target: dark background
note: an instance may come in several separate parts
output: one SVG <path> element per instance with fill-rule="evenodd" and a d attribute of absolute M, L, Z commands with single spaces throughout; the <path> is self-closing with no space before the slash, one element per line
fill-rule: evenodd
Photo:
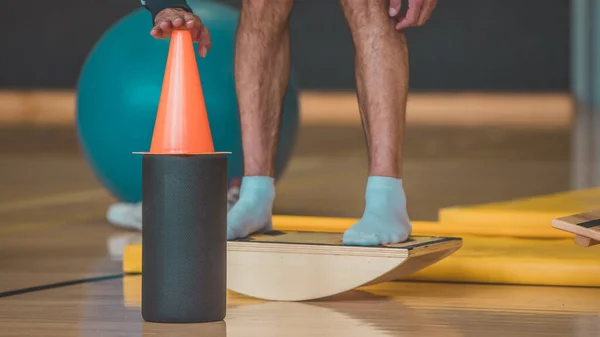
<path fill-rule="evenodd" d="M 411 89 L 422 91 L 457 91 L 461 90 L 502 91 L 565 91 L 569 89 L 569 0 L 498 1 L 494 0 L 439 0 L 439 4 L 430 21 L 425 27 L 410 30 L 408 34 L 411 62 Z M 140 6 L 138 0 L 14 0 L 5 2 L 2 12 L 3 32 L 0 47 L 0 89 L 72 88 L 75 84 L 79 70 L 87 54 L 95 42 L 108 27 L 126 13 Z M 301 0 L 296 3 L 292 18 L 293 62 L 301 89 L 320 90 L 350 90 L 354 88 L 352 45 L 338 2 L 334 0 Z M 227 0 L 229 4 L 237 5 L 240 0 Z"/>

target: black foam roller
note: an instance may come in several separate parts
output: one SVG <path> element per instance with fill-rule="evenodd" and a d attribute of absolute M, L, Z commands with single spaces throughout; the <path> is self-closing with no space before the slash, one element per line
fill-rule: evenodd
<path fill-rule="evenodd" d="M 227 205 L 227 155 L 217 154 L 179 156 L 169 155 L 144 155 L 142 165 L 143 172 L 142 215 L 143 224 L 142 239 L 142 318 L 149 322 L 172 323 L 195 323 L 219 321 L 225 319 L 226 307 L 226 288 L 227 248 L 226 227 Z"/>

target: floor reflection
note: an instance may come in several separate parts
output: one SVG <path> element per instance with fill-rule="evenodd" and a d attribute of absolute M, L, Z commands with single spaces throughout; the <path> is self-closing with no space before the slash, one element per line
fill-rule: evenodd
<path fill-rule="evenodd" d="M 488 285 L 417 283 L 390 283 L 357 290 L 324 300 L 309 302 L 268 302 L 250 298 L 233 293 L 228 293 L 228 311 L 225 323 L 180 325 L 147 323 L 141 321 L 141 276 L 128 276 L 119 284 L 115 281 L 106 283 L 99 288 L 112 288 L 121 287 L 123 295 L 120 306 L 114 314 L 119 317 L 128 316 L 128 336 L 156 335 L 161 336 L 221 336 L 234 337 L 257 336 L 374 336 L 378 337 L 433 336 L 559 336 L 596 337 L 600 324 L 599 308 L 600 289 L 587 289 L 544 287 L 511 287 Z"/>

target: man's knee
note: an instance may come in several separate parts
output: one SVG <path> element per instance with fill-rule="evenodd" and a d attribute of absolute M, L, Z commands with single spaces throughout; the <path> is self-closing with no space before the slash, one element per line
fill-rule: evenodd
<path fill-rule="evenodd" d="M 388 10 L 389 4 L 389 0 L 341 0 L 341 4 L 346 18 L 351 28 L 356 28 L 368 25 L 380 25 L 381 23 L 389 21 Z"/>
<path fill-rule="evenodd" d="M 242 18 L 246 23 L 254 26 L 268 28 L 268 27 L 279 28 L 287 24 L 294 2 L 293 0 L 243 0 L 241 12 Z"/>

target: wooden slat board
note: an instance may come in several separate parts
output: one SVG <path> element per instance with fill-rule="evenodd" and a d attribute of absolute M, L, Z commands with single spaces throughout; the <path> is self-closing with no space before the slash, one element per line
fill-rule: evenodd
<path fill-rule="evenodd" d="M 461 238 L 430 236 L 412 236 L 404 242 L 396 244 L 373 246 L 352 246 L 344 245 L 342 241 L 343 233 L 336 233 L 305 231 L 272 231 L 268 233 L 255 234 L 243 239 L 228 242 L 228 251 L 251 251 L 311 254 L 340 254 L 349 255 L 403 257 L 420 255 L 428 252 L 448 248 L 446 247 L 460 245 Z"/>
<path fill-rule="evenodd" d="M 302 301 L 318 299 L 336 295 L 364 286 L 401 279 L 440 261 L 453 253 L 461 247 L 463 241 L 459 238 L 412 236 L 407 241 L 398 244 L 374 246 L 345 246 L 342 241 L 343 233 L 334 233 L 303 231 L 272 231 L 264 234 L 255 234 L 243 239 L 228 242 L 227 265 L 227 285 L 230 290 L 249 296 L 262 299 L 278 301 Z"/>
<path fill-rule="evenodd" d="M 595 211 L 586 212 L 559 218 L 552 220 L 552 227 L 575 234 L 576 236 L 574 240 L 579 245 L 587 247 L 600 244 L 600 210 L 593 210 Z"/>

